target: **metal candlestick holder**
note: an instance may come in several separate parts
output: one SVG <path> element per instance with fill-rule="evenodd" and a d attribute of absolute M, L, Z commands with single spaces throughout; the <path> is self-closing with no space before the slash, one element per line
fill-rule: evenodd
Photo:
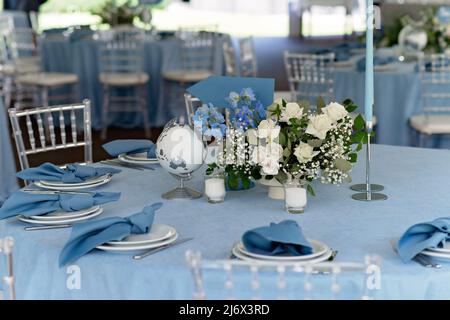
<path fill-rule="evenodd" d="M 375 201 L 386 200 L 388 199 L 387 195 L 377 192 L 384 190 L 384 186 L 380 185 L 372 184 L 370 182 L 370 176 L 371 154 L 371 136 L 373 129 L 373 125 L 371 121 L 368 121 L 366 124 L 368 139 L 366 146 L 366 184 L 358 184 L 351 187 L 352 190 L 359 191 L 360 193 L 355 194 L 351 197 L 355 200 L 362 201 Z"/>

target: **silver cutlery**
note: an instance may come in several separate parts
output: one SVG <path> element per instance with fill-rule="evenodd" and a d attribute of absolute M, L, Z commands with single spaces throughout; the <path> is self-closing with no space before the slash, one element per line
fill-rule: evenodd
<path fill-rule="evenodd" d="M 429 268 L 439 268 L 443 267 L 439 264 L 433 263 L 432 259 L 421 254 L 417 254 L 412 260 L 417 263 L 424 267 Z M 395 239 L 393 239 L 390 241 L 393 251 L 398 254 L 397 247 Z"/>
<path fill-rule="evenodd" d="M 193 240 L 195 238 L 183 238 L 185 239 L 180 239 L 174 242 L 164 246 L 153 249 L 150 250 L 145 253 L 137 255 L 134 255 L 132 258 L 135 260 L 140 260 L 146 257 L 156 253 L 175 246 L 180 245 L 186 242 Z"/>
<path fill-rule="evenodd" d="M 108 160 L 103 160 L 105 161 L 100 161 L 100 163 L 112 166 L 120 167 L 125 168 L 133 169 L 143 171 L 144 169 L 137 167 L 136 167 L 122 163 L 115 162 Z"/>
<path fill-rule="evenodd" d="M 88 192 L 68 191 L 49 190 L 35 189 L 22 189 L 21 191 L 26 193 L 39 194 L 51 194 L 49 195 L 56 194 L 60 194 L 79 195 L 92 195 L 92 193 Z"/>
<path fill-rule="evenodd" d="M 41 226 L 25 227 L 24 230 L 27 231 L 34 231 L 43 230 L 58 229 L 69 228 L 73 226 L 68 224 L 64 224 L 62 225 L 55 225 Z"/>

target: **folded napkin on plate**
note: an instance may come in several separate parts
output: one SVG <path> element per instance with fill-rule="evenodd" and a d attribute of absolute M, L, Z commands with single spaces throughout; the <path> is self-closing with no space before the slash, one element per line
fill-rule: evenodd
<path fill-rule="evenodd" d="M 389 56 L 375 56 L 374 59 L 374 66 L 379 66 L 389 64 L 394 62 L 397 60 L 393 57 Z M 360 71 L 365 71 L 365 66 L 366 64 L 365 57 L 362 57 L 357 63 L 357 70 Z"/>
<path fill-rule="evenodd" d="M 142 153 L 147 152 L 147 158 L 156 158 L 156 145 L 152 141 L 148 140 L 137 140 L 125 139 L 123 140 L 115 140 L 105 144 L 102 146 L 107 153 L 112 156 L 116 157 L 121 154 L 125 153 L 130 154 Z"/>
<path fill-rule="evenodd" d="M 38 167 L 26 169 L 17 173 L 17 177 L 22 178 L 20 179 L 33 181 L 35 180 L 58 181 L 66 183 L 77 183 L 82 182 L 89 178 L 101 176 L 109 173 L 114 174 L 121 172 L 121 170 L 119 169 L 108 167 L 94 167 L 85 165 L 73 164 L 66 165 L 66 169 L 63 169 L 51 163 L 45 163 Z"/>
<path fill-rule="evenodd" d="M 439 218 L 434 221 L 416 224 L 408 229 L 399 240 L 397 246 L 397 250 L 400 257 L 404 262 L 410 260 L 427 248 L 433 248 L 442 247 L 448 238 L 450 238 L 450 217 L 448 218 Z"/>
<path fill-rule="evenodd" d="M 313 53 L 319 55 L 331 53 L 335 53 L 335 61 L 346 61 L 350 59 L 351 57 L 351 55 L 349 51 L 345 50 L 338 50 L 322 49 L 318 49 L 320 50 L 313 51 Z"/>
<path fill-rule="evenodd" d="M 270 226 L 256 228 L 245 232 L 242 238 L 243 244 L 248 251 L 258 254 L 271 255 L 275 255 L 288 253 L 295 256 L 310 254 L 313 252 L 312 246 L 306 239 L 303 234 L 300 226 L 294 220 L 286 220 L 279 223 L 271 223 Z"/>
<path fill-rule="evenodd" d="M 143 234 L 149 232 L 153 223 L 155 211 L 161 207 L 163 203 L 155 203 L 146 207 L 139 213 L 134 214 L 126 218 L 119 217 L 115 217 L 75 224 L 72 229 L 71 235 L 68 241 L 62 250 L 59 257 L 59 264 L 62 266 L 75 261 L 98 246 L 110 241 L 117 240 L 121 240 L 131 234 Z"/>
<path fill-rule="evenodd" d="M 40 215 L 44 215 L 61 209 L 62 210 L 68 212 L 77 211 L 90 208 L 95 205 L 103 204 L 108 202 L 117 201 L 120 197 L 121 193 L 102 192 L 83 195 L 69 194 L 36 194 L 17 191 L 8 198 L 0 209 L 0 219 L 8 218 L 17 215 L 31 216 Z"/>

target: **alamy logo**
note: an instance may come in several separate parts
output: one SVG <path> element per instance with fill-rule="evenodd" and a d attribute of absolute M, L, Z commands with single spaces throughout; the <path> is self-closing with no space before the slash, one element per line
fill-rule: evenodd
<path fill-rule="evenodd" d="M 72 290 L 80 290 L 81 288 L 81 270 L 79 266 L 77 265 L 71 265 L 67 267 L 66 272 L 68 276 L 66 280 L 66 285 L 67 289 Z"/>
<path fill-rule="evenodd" d="M 380 290 L 381 288 L 381 270 L 379 266 L 373 264 L 368 266 L 366 270 L 367 278 L 366 283 L 367 289 L 372 290 Z"/>

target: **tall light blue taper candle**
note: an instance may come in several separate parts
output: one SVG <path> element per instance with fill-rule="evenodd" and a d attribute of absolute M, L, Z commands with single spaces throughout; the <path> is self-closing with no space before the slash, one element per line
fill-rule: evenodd
<path fill-rule="evenodd" d="M 373 60 L 374 56 L 373 41 L 374 17 L 373 0 L 366 0 L 367 17 L 366 24 L 367 28 L 366 33 L 366 56 L 365 91 L 365 118 L 367 122 L 372 122 L 373 115 L 374 93 L 374 77 Z"/>

